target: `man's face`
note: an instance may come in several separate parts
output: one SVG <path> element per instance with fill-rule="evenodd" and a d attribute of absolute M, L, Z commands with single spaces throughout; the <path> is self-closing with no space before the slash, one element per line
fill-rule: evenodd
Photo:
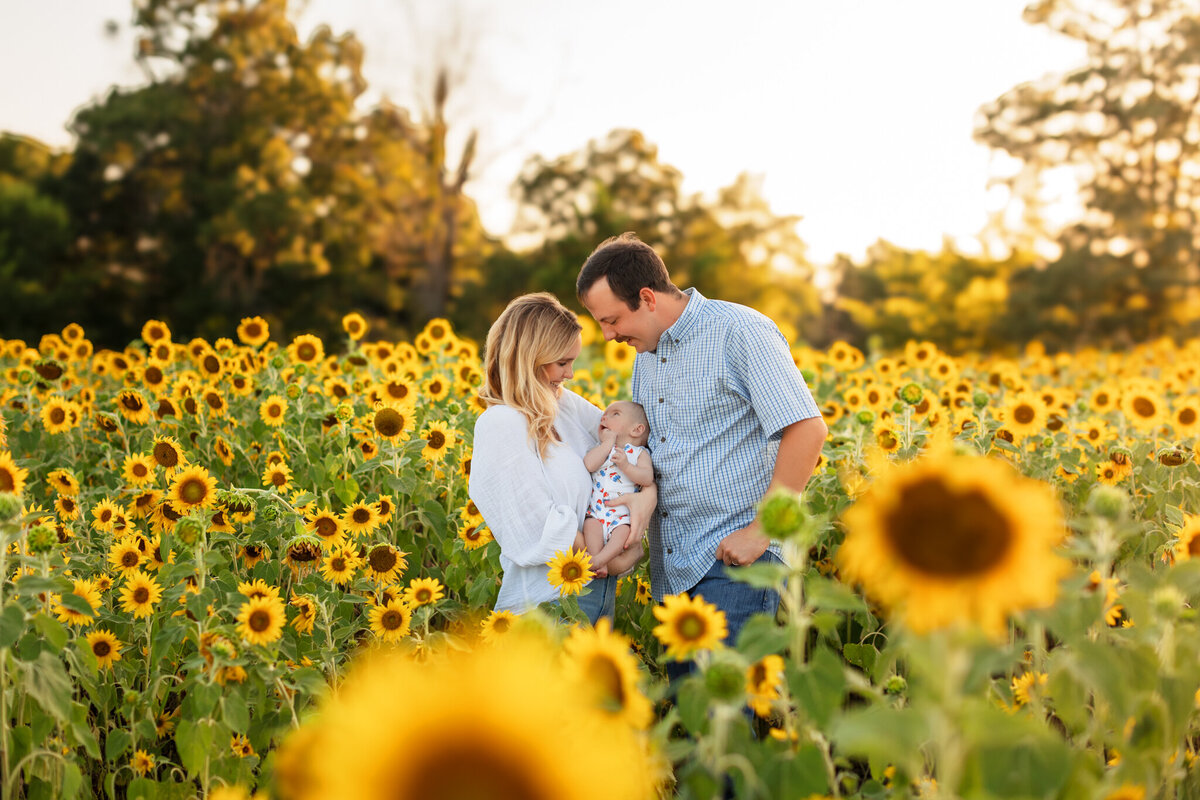
<path fill-rule="evenodd" d="M 662 333 L 654 313 L 655 301 L 653 292 L 648 289 L 642 289 L 642 301 L 637 309 L 633 310 L 613 293 L 606 278 L 601 276 L 581 299 L 586 308 L 599 325 L 606 340 L 614 340 L 632 345 L 638 353 L 655 350 Z"/>

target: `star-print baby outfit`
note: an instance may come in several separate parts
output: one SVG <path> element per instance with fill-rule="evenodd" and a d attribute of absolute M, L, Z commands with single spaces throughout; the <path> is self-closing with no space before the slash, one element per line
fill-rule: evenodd
<path fill-rule="evenodd" d="M 614 464 L 612 455 L 616 450 L 615 445 L 604 464 L 592 474 L 592 492 L 586 516 L 601 520 L 604 525 L 603 532 L 605 543 L 608 541 L 613 530 L 621 525 L 630 523 L 630 516 L 627 506 L 607 507 L 604 502 L 612 497 L 640 491 L 640 487 L 625 476 Z M 626 443 L 624 450 L 629 464 L 636 465 L 641 454 L 647 451 L 645 447 Z"/>

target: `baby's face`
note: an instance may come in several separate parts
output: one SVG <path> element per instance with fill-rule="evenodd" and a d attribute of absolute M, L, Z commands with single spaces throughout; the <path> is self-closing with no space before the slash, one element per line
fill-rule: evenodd
<path fill-rule="evenodd" d="M 632 404 L 622 401 L 618 401 L 611 404 L 604 412 L 600 422 L 599 431 L 602 436 L 605 431 L 611 431 L 619 437 L 629 437 L 633 428 L 640 423 L 640 417 L 633 411 Z"/>

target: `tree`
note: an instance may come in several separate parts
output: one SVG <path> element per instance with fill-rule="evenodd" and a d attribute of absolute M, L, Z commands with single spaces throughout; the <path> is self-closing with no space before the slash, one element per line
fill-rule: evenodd
<path fill-rule="evenodd" d="M 1021 160 L 1022 168 L 1011 182 L 1027 188 L 1013 193 L 1027 201 L 1046 171 L 1065 164 L 1074 168 L 1086 212 L 1082 220 L 1061 232 L 1062 257 L 1051 268 L 1074 274 L 1072 309 L 1059 302 L 1041 312 L 1065 319 L 1064 310 L 1075 315 L 1083 339 L 1120 334 L 1137 338 L 1175 332 L 1200 320 L 1200 235 L 1196 217 L 1200 206 L 1200 16 L 1192 0 L 1108 0 L 1086 3 L 1075 0 L 1040 0 L 1027 7 L 1024 18 L 1087 44 L 1087 63 L 1067 74 L 1020 85 L 982 108 L 976 138 Z"/>

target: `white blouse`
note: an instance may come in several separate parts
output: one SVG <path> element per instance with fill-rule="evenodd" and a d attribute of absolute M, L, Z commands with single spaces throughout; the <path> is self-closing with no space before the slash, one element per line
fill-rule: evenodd
<path fill-rule="evenodd" d="M 597 431 L 602 411 L 574 392 L 563 389 L 554 426 L 563 441 L 549 445 L 543 462 L 528 435 L 528 421 L 520 411 L 504 405 L 490 407 L 479 416 L 475 426 L 468 492 L 500 546 L 503 580 L 495 608 L 519 613 L 559 596 L 559 590 L 548 582 L 548 563 L 558 551 L 568 551 L 583 523 L 591 486 L 590 474 L 583 464 L 583 456 L 598 443 Z"/>

